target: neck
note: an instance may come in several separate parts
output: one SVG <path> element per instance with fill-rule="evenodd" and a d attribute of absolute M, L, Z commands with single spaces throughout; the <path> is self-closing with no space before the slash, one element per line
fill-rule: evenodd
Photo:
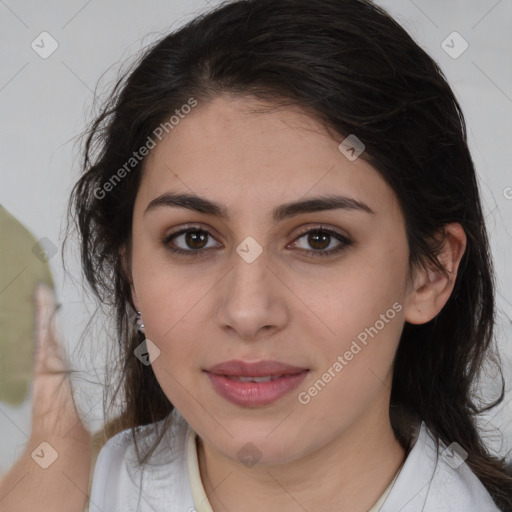
<path fill-rule="evenodd" d="M 405 450 L 395 438 L 389 418 L 389 400 L 386 407 L 377 407 L 353 424 L 316 452 L 300 459 L 281 465 L 257 465 L 249 468 L 223 455 L 198 438 L 198 457 L 201 477 L 212 508 L 216 512 L 228 512 L 234 510 L 280 512 L 311 510 L 339 511 L 342 503 L 344 511 L 365 512 L 373 506 L 392 480 L 405 459 Z"/>

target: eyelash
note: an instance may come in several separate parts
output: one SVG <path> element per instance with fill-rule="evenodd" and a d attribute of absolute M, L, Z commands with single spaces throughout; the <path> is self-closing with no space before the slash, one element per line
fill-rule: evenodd
<path fill-rule="evenodd" d="M 331 256 L 344 250 L 353 242 L 337 231 L 320 226 L 318 227 L 305 229 L 299 233 L 293 242 L 295 242 L 299 239 L 308 234 L 326 234 L 335 238 L 342 243 L 337 248 L 329 250 L 321 250 L 317 251 L 313 250 L 302 250 L 303 252 L 308 253 L 308 257 L 318 257 Z M 163 238 L 162 243 L 167 250 L 174 254 L 182 255 L 193 258 L 199 256 L 203 256 L 205 252 L 211 252 L 206 249 L 192 250 L 185 250 L 173 247 L 170 244 L 171 240 L 181 235 L 191 232 L 201 232 L 205 233 L 210 237 L 210 233 L 199 226 L 190 225 L 179 231 L 171 234 Z"/>

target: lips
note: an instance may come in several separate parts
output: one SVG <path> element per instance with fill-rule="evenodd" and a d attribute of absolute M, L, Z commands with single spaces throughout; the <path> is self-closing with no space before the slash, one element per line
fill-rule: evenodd
<path fill-rule="evenodd" d="M 238 360 L 231 360 L 216 365 L 205 370 L 215 391 L 224 398 L 231 402 L 241 406 L 251 407 L 267 405 L 281 398 L 299 385 L 310 370 L 276 361 L 262 361 L 251 363 Z"/>
<path fill-rule="evenodd" d="M 278 377 L 284 375 L 293 375 L 307 370 L 307 368 L 303 368 L 275 361 L 270 360 L 251 363 L 238 360 L 233 360 L 220 363 L 206 370 L 208 372 L 215 375 L 220 375 L 236 377 L 267 377 L 265 376 Z"/>

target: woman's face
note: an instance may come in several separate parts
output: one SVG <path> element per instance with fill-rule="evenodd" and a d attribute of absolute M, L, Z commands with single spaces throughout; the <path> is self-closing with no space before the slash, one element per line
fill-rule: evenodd
<path fill-rule="evenodd" d="M 351 161 L 319 124 L 305 114 L 291 109 L 264 113 L 250 112 L 257 100 L 221 97 L 193 109 L 148 155 L 133 214 L 132 271 L 134 298 L 145 323 L 146 336 L 160 351 L 152 366 L 163 391 L 202 439 L 226 457 L 242 460 L 245 450 L 255 450 L 262 461 L 271 464 L 296 460 L 328 446 L 340 436 L 371 418 L 374 425 L 387 421 L 393 359 L 401 333 L 409 293 L 408 248 L 402 214 L 393 191 L 370 165 L 360 158 Z M 217 205 L 223 216 L 210 207 L 197 211 L 192 200 L 177 206 L 170 195 L 186 194 Z M 276 365 L 212 367 L 233 360 L 248 363 L 273 361 L 290 367 Z M 338 198 L 337 208 L 324 209 L 313 199 Z M 270 375 L 276 380 L 257 382 L 249 377 Z"/>

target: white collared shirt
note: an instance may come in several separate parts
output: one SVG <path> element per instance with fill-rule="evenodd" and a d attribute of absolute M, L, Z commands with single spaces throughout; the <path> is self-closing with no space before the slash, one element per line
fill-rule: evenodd
<path fill-rule="evenodd" d="M 138 468 L 131 431 L 126 430 L 109 439 L 100 451 L 94 471 L 89 508 L 90 512 L 213 512 L 200 479 L 195 439 L 196 434 L 176 409 L 172 412 L 172 424 L 148 463 Z M 369 512 L 500 512 L 483 485 L 466 464 L 456 457 L 441 443 L 437 453 L 435 442 L 423 422 L 417 438 L 402 467 L 386 490 Z M 148 430 L 148 436 L 140 436 L 142 447 L 146 441 L 150 446 L 155 434 Z M 141 427 L 141 433 L 147 427 Z"/>

